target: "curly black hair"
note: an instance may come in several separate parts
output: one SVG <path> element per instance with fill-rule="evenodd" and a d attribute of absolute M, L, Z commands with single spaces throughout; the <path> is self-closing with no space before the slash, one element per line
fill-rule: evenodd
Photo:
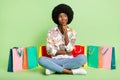
<path fill-rule="evenodd" d="M 60 4 L 58 5 L 53 9 L 52 14 L 52 18 L 54 22 L 58 25 L 59 25 L 58 16 L 60 13 L 64 13 L 67 14 L 68 18 L 68 23 L 66 24 L 70 24 L 73 18 L 74 13 L 71 7 L 65 4 Z"/>

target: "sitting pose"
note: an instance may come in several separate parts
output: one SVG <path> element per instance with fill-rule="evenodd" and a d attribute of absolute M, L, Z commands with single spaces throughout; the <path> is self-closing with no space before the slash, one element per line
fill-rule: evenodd
<path fill-rule="evenodd" d="M 75 44 L 76 36 L 76 32 L 70 28 L 69 29 L 68 24 L 70 24 L 73 18 L 73 13 L 74 15 L 72 8 L 69 6 L 65 4 L 61 4 L 57 5 L 53 10 L 52 13 L 52 17 L 53 21 L 57 24 L 57 27 L 55 27 L 48 31 L 48 35 L 46 45 L 46 49 L 48 54 L 52 56 L 52 58 L 50 58 L 43 56 L 39 58 L 39 63 L 42 67 L 46 68 L 46 74 L 52 74 L 56 72 L 58 73 L 75 74 L 87 74 L 86 70 L 83 68 L 82 67 L 86 62 L 86 56 L 84 55 L 78 55 L 77 57 L 73 58 L 72 53 L 73 48 Z"/>

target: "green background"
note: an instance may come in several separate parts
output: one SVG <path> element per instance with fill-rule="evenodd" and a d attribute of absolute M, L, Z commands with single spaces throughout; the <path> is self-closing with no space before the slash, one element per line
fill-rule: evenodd
<path fill-rule="evenodd" d="M 120 58 L 120 54 L 119 56 L 120 50 L 120 0 L 0 0 L 0 80 L 57 80 L 108 80 L 118 80 L 120 77 L 119 78 L 120 68 L 120 62 L 119 64 Z M 46 76 L 42 73 L 44 73 L 44 68 L 17 72 L 15 73 L 8 73 L 7 70 L 8 61 L 9 49 L 15 46 L 23 47 L 27 47 L 32 46 L 34 45 L 38 47 L 41 45 L 45 45 L 47 32 L 49 29 L 56 26 L 53 22 L 51 18 L 51 13 L 53 8 L 60 3 L 65 3 L 69 5 L 73 8 L 74 12 L 74 18 L 72 22 L 69 26 L 70 27 L 77 31 L 77 37 L 76 44 L 87 45 L 108 46 L 114 46 L 116 50 L 116 57 L 117 69 L 115 70 L 97 69 L 88 67 L 87 69 L 88 73 L 86 76 L 82 75 L 70 75 L 60 74 L 62 75 L 55 74 L 48 76 Z"/>

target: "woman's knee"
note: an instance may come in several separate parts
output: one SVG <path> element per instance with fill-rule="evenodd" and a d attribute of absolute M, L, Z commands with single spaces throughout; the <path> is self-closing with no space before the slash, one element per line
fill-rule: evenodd
<path fill-rule="evenodd" d="M 38 60 L 38 62 L 41 66 L 41 64 L 45 63 L 45 61 L 46 57 L 42 56 L 44 57 L 40 57 Z"/>
<path fill-rule="evenodd" d="M 87 60 L 87 57 L 84 55 L 80 55 L 78 56 L 77 57 L 78 61 L 83 62 L 81 63 L 85 64 Z"/>

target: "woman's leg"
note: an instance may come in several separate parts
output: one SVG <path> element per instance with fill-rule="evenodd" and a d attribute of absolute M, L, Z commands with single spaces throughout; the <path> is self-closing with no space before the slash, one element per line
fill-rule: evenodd
<path fill-rule="evenodd" d="M 62 62 L 66 60 L 64 59 L 54 59 L 46 57 L 41 57 L 38 62 L 39 62 L 40 65 L 50 70 L 62 73 L 72 74 L 72 71 L 68 69 L 62 67 L 63 62 L 62 64 Z"/>
<path fill-rule="evenodd" d="M 74 58 L 66 59 L 67 60 L 63 61 L 63 65 L 61 65 L 65 68 L 70 69 L 75 69 L 80 67 L 86 63 L 87 59 L 85 55 L 78 55 L 78 56 Z"/>
<path fill-rule="evenodd" d="M 87 59 L 88 58 L 84 55 L 78 55 L 77 57 L 73 58 L 62 58 L 54 60 L 53 62 L 65 68 L 63 70 L 62 72 L 64 73 L 73 74 L 73 73 L 72 69 L 76 69 L 80 67 L 84 64 L 86 63 Z"/>
<path fill-rule="evenodd" d="M 46 57 L 42 57 L 38 59 L 40 60 L 38 61 L 40 65 L 48 69 L 53 71 L 60 72 L 60 74 L 63 70 L 63 67 L 59 65 L 54 62 L 56 60 L 51 58 Z"/>
<path fill-rule="evenodd" d="M 86 63 L 87 59 L 85 55 L 78 55 L 77 57 L 70 59 L 64 59 L 62 62 L 63 68 L 64 66 L 63 73 L 73 74 L 72 68 L 73 69 L 75 69 L 80 67 L 84 64 Z M 82 70 L 82 72 L 80 71 L 83 75 L 84 74 Z"/>
<path fill-rule="evenodd" d="M 44 67 L 54 71 L 60 72 L 61 74 L 61 72 L 64 73 L 73 74 L 71 69 L 75 69 L 80 67 L 84 64 L 86 63 L 86 56 L 82 55 L 78 55 L 77 57 L 73 58 L 69 58 L 55 59 L 50 58 L 46 57 L 41 57 L 39 60 L 39 64 Z"/>

